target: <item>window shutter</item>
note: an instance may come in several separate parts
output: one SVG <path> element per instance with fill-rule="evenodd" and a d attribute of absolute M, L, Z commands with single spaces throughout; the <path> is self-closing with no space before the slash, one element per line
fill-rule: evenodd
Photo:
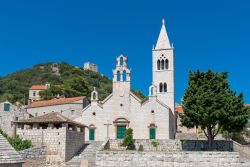
<path fill-rule="evenodd" d="M 4 103 L 4 111 L 9 111 L 10 109 L 10 104 L 8 103 Z"/>

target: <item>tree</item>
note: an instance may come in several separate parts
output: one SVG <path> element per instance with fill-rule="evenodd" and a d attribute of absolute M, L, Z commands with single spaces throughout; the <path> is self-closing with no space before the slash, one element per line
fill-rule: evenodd
<path fill-rule="evenodd" d="M 50 89 L 45 89 L 47 90 L 41 91 L 39 92 L 39 96 L 44 100 L 49 100 L 54 98 L 54 97 Z"/>
<path fill-rule="evenodd" d="M 75 77 L 65 82 L 64 84 L 65 90 L 64 88 L 65 94 L 66 97 L 83 96 L 87 96 L 90 95 L 90 91 L 86 85 L 84 79 L 80 77 Z"/>
<path fill-rule="evenodd" d="M 133 130 L 130 128 L 126 130 L 126 134 L 124 139 L 122 145 L 123 146 L 127 147 L 128 150 L 135 150 L 135 146 L 133 136 Z"/>
<path fill-rule="evenodd" d="M 227 81 L 228 74 L 224 72 L 220 73 L 215 73 L 210 70 L 206 72 L 202 72 L 198 71 L 189 73 L 189 80 L 188 87 L 185 92 L 183 99 L 183 106 L 184 112 L 181 116 L 181 121 L 183 125 L 189 128 L 192 128 L 196 126 L 201 126 L 208 140 L 210 148 L 213 146 L 213 142 L 215 137 L 221 129 L 230 132 L 237 132 L 243 129 L 243 128 L 247 122 L 248 116 L 247 109 L 244 105 L 243 94 L 238 95 L 233 91 L 230 88 L 228 80 Z"/>

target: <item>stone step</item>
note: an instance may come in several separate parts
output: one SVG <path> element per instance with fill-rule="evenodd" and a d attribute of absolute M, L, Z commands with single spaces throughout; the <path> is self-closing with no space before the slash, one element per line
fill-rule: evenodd
<path fill-rule="evenodd" d="M 99 142 L 100 141 L 96 142 L 87 142 L 83 148 L 83 149 L 80 150 L 77 155 L 72 158 L 72 159 L 65 164 L 69 167 L 80 167 L 81 163 L 82 158 L 83 159 L 87 159 L 88 161 L 89 167 L 95 167 L 96 153 L 101 146 L 103 142 Z"/>

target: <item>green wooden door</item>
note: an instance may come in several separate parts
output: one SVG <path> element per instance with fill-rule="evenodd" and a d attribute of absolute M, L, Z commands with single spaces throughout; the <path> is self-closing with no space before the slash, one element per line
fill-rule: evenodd
<path fill-rule="evenodd" d="M 117 139 L 123 139 L 125 136 L 126 130 L 126 126 L 124 125 L 118 125 L 117 128 Z"/>
<path fill-rule="evenodd" d="M 150 139 L 155 139 L 156 138 L 155 134 L 156 134 L 155 128 L 150 128 Z"/>
<path fill-rule="evenodd" d="M 95 136 L 95 129 L 89 129 L 89 140 L 94 140 Z"/>

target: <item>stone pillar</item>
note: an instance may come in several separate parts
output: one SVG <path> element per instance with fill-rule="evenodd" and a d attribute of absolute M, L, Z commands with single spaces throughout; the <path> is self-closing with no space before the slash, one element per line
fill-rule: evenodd
<path fill-rule="evenodd" d="M 29 125 L 24 125 L 24 129 L 28 129 L 26 130 L 31 129 L 31 126 Z"/>
<path fill-rule="evenodd" d="M 33 123 L 33 129 L 39 129 L 39 124 L 35 123 L 34 125 Z"/>
<path fill-rule="evenodd" d="M 69 127 L 67 123 L 63 123 L 62 126 L 62 128 L 66 128 L 68 131 L 68 127 Z"/>
<path fill-rule="evenodd" d="M 16 137 L 16 124 L 12 122 L 11 125 L 11 137 L 14 138 Z"/>
<path fill-rule="evenodd" d="M 121 71 L 120 74 L 120 81 L 123 81 L 123 72 L 125 71 Z"/>
<path fill-rule="evenodd" d="M 53 123 L 49 123 L 48 125 L 48 129 L 53 129 L 54 125 Z"/>

